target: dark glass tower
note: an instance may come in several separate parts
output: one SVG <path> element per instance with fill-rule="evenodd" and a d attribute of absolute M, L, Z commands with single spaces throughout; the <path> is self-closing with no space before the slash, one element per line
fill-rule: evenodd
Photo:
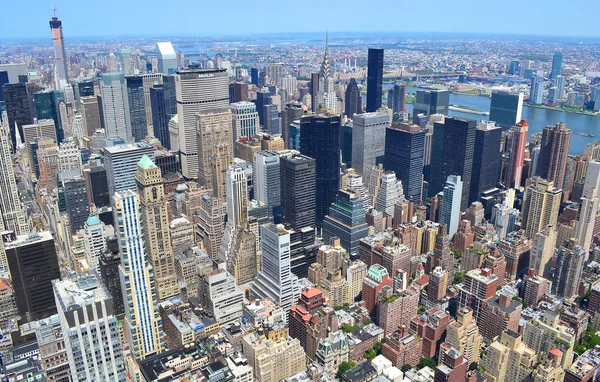
<path fill-rule="evenodd" d="M 77 84 L 77 86 L 79 90 L 79 97 L 90 96 L 94 96 L 94 82 L 92 81 L 82 81 Z"/>
<path fill-rule="evenodd" d="M 563 56 L 562 52 L 555 52 L 553 56 L 552 67 L 551 72 L 549 78 L 553 80 L 556 76 L 560 75 L 562 70 Z"/>
<path fill-rule="evenodd" d="M 62 137 L 62 130 L 59 134 L 60 126 L 60 119 L 55 95 L 55 91 L 44 91 L 42 92 L 38 92 L 34 94 L 35 115 L 38 120 L 50 119 L 54 121 L 56 132 L 57 137 Z"/>
<path fill-rule="evenodd" d="M 502 91 L 493 91 L 491 99 L 490 112 L 489 120 L 494 122 L 503 129 L 506 130 L 511 128 L 521 120 L 522 109 L 523 105 L 523 93 L 517 93 L 515 94 Z"/>
<path fill-rule="evenodd" d="M 141 141 L 145 139 L 147 135 L 146 116 L 144 97 L 143 80 L 142 76 L 127 76 L 126 78 L 128 102 L 129 104 L 129 111 L 131 123 L 132 135 L 135 141 Z"/>
<path fill-rule="evenodd" d="M 280 158 L 281 190 L 281 209 L 282 215 L 281 222 L 288 224 L 296 230 L 315 226 L 315 204 L 316 192 L 315 185 L 316 163 L 315 159 L 303 155 L 294 154 L 290 155 L 285 155 Z"/>
<path fill-rule="evenodd" d="M 255 92 L 257 97 L 255 101 L 256 107 L 259 117 L 259 122 L 261 126 L 264 126 L 265 120 L 265 112 L 264 106 L 272 104 L 272 96 L 270 92 L 263 90 Z"/>
<path fill-rule="evenodd" d="M 176 107 L 174 82 L 169 81 L 175 76 L 166 76 L 163 78 L 164 84 L 155 84 L 150 90 L 150 95 L 154 136 L 159 139 L 164 148 L 171 149 L 170 136 L 168 126 L 170 120 L 177 112 Z"/>
<path fill-rule="evenodd" d="M 32 124 L 35 113 L 34 114 L 33 106 L 29 99 L 28 90 L 26 84 L 18 83 L 16 84 L 7 84 L 3 86 L 5 101 L 12 143 L 12 151 L 15 152 L 16 148 L 16 137 L 15 124 L 16 124 L 20 137 L 23 137 L 22 125 Z"/>
<path fill-rule="evenodd" d="M 92 203 L 98 208 L 110 206 L 110 199 L 108 189 L 106 169 L 102 166 L 96 166 L 98 167 L 93 167 L 88 170 L 84 170 L 83 174 L 86 179 L 86 186 L 88 194 L 88 199 L 89 203 Z"/>
<path fill-rule="evenodd" d="M 9 83 L 8 71 L 0 71 L 0 102 L 4 102 L 4 92 L 3 87 L 4 85 Z"/>
<path fill-rule="evenodd" d="M 396 123 L 386 129 L 384 164 L 384 168 L 395 172 L 398 179 L 402 181 L 404 191 L 408 200 L 414 202 L 420 201 L 422 196 L 423 169 L 424 163 L 425 135 L 425 131 L 418 126 L 405 123 Z"/>
<path fill-rule="evenodd" d="M 394 87 L 389 90 L 388 97 L 388 108 L 392 109 L 393 113 L 399 113 L 405 110 L 406 90 L 406 85 L 402 84 L 395 84 Z"/>
<path fill-rule="evenodd" d="M 304 155 L 314 158 L 316 162 L 316 208 L 315 213 L 316 225 L 320 227 L 324 218 L 328 211 L 330 205 L 334 202 L 337 191 L 339 187 L 340 173 L 340 115 L 312 115 L 302 117 L 300 125 L 300 151 Z"/>
<path fill-rule="evenodd" d="M 253 85 L 258 86 L 259 84 L 259 69 L 257 68 L 251 68 L 250 70 L 251 82 Z"/>
<path fill-rule="evenodd" d="M 69 219 L 71 234 L 75 235 L 77 231 L 83 228 L 84 224 L 89 216 L 89 206 L 86 188 L 86 182 L 81 176 L 77 175 L 63 180 L 63 189 L 67 212 Z"/>
<path fill-rule="evenodd" d="M 350 119 L 354 114 L 358 114 L 362 113 L 362 98 L 355 79 L 353 77 L 349 82 L 345 94 L 345 113 Z"/>
<path fill-rule="evenodd" d="M 463 182 L 463 190 L 461 200 L 461 210 L 465 210 L 468 206 L 472 171 L 475 140 L 476 121 L 453 117 L 446 117 L 444 124 L 435 122 L 432 144 L 432 153 L 430 176 L 430 181 L 428 187 L 428 195 L 433 196 L 439 193 L 443 188 L 447 178 L 450 175 L 460 175 Z"/>
<path fill-rule="evenodd" d="M 416 98 L 413 110 L 413 116 L 420 114 L 430 115 L 435 114 L 441 114 L 448 115 L 449 107 L 449 100 L 450 92 L 446 90 L 423 90 L 425 91 L 418 90 L 416 94 Z"/>
<path fill-rule="evenodd" d="M 339 190 L 336 197 L 336 200 L 329 209 L 329 214 L 324 218 L 323 225 L 323 238 L 324 242 L 330 242 L 332 237 L 336 237 L 340 238 L 341 246 L 347 250 L 350 255 L 358 255 L 359 241 L 367 236 L 369 227 L 366 221 L 366 215 L 363 205 L 363 201 L 359 193 L 349 189 L 347 190 Z"/>
<path fill-rule="evenodd" d="M 477 201 L 484 191 L 487 191 L 496 187 L 499 181 L 499 174 L 502 158 L 502 154 L 500 150 L 500 144 L 502 136 L 502 128 L 491 123 L 482 123 L 476 127 L 475 136 L 475 144 L 474 148 L 470 195 L 469 198 L 469 203 Z"/>
<path fill-rule="evenodd" d="M 383 73 L 384 49 L 378 49 L 370 48 L 368 51 L 368 63 L 367 86 L 367 105 L 366 112 L 374 112 L 382 106 L 382 95 Z"/>

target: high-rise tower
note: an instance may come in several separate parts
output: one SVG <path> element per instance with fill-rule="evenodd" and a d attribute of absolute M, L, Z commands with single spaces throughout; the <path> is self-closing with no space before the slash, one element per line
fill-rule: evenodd
<path fill-rule="evenodd" d="M 104 73 L 101 77 L 100 85 L 102 97 L 102 107 L 104 124 L 106 131 L 106 136 L 110 138 L 119 137 L 128 142 L 132 142 L 133 139 L 126 82 L 123 73 Z"/>
<path fill-rule="evenodd" d="M 353 77 L 349 82 L 346 89 L 345 96 L 345 113 L 350 119 L 356 114 L 362 113 L 362 98 L 358 87 L 355 79 Z"/>
<path fill-rule="evenodd" d="M 326 37 L 325 52 L 318 77 L 319 81 L 318 80 L 317 104 L 317 110 L 321 109 L 326 111 L 328 110 L 336 112 L 337 100 L 336 92 L 334 88 L 333 67 L 329 57 L 328 42 Z"/>
<path fill-rule="evenodd" d="M 382 49 L 369 48 L 368 53 L 367 94 L 367 103 L 366 112 L 376 112 L 382 105 L 382 92 L 383 72 L 384 50 Z"/>
<path fill-rule="evenodd" d="M 507 188 L 516 188 L 520 187 L 523 175 L 523 168 L 525 156 L 525 151 L 527 143 L 528 125 L 526 120 L 522 120 L 513 127 L 512 133 L 511 146 L 509 154 L 508 169 L 506 184 Z"/>
<path fill-rule="evenodd" d="M 560 75 L 562 70 L 563 56 L 562 52 L 555 52 L 553 56 L 552 67 L 551 72 L 549 76 L 550 79 L 553 79 Z"/>
<path fill-rule="evenodd" d="M 56 7 L 54 10 L 54 15 L 49 23 L 51 30 L 55 56 L 54 60 L 55 80 L 55 88 L 58 89 L 68 84 L 68 72 L 67 59 L 64 45 L 62 29 L 62 23 L 56 16 Z"/>
<path fill-rule="evenodd" d="M 553 182 L 555 187 L 562 188 L 564 180 L 567 161 L 572 133 L 572 131 L 566 128 L 566 124 L 561 122 L 553 126 L 546 126 L 543 131 L 539 158 L 537 162 L 536 174 L 548 180 Z"/>

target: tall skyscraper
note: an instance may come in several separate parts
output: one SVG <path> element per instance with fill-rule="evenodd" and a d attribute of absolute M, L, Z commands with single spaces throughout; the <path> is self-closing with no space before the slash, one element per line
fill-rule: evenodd
<path fill-rule="evenodd" d="M 131 144 L 116 145 L 104 147 L 103 152 L 104 156 L 108 189 L 108 194 L 111 198 L 115 192 L 122 192 L 126 190 L 136 190 L 135 174 L 137 170 L 137 164 L 145 154 L 152 160 L 154 159 L 154 149 L 151 145 L 141 142 Z"/>
<path fill-rule="evenodd" d="M 578 290 L 581 279 L 581 275 L 585 259 L 587 254 L 577 243 L 577 239 L 572 238 L 557 249 L 555 254 L 556 260 L 556 265 L 552 285 L 552 292 L 558 296 L 568 300 L 572 299 L 578 296 Z"/>
<path fill-rule="evenodd" d="M 129 108 L 129 102 L 126 82 L 123 73 L 103 73 L 101 77 L 100 87 L 102 96 L 102 104 L 104 124 L 106 132 L 106 136 L 110 138 L 119 137 L 127 142 L 133 142 L 130 111 Z"/>
<path fill-rule="evenodd" d="M 168 87 L 163 84 L 155 84 L 150 90 L 150 95 L 152 111 L 152 122 L 154 137 L 158 139 L 165 148 L 171 149 L 170 134 L 168 125 L 170 120 L 176 113 L 176 106 L 175 99 L 170 97 Z"/>
<path fill-rule="evenodd" d="M 124 49 L 120 49 L 119 56 L 120 63 L 121 67 L 121 72 L 126 76 L 131 76 L 135 74 L 131 55 L 131 50 L 127 48 L 122 48 Z"/>
<path fill-rule="evenodd" d="M 558 76 L 554 77 L 554 81 L 556 89 L 555 94 L 555 99 L 554 101 L 559 103 L 562 102 L 564 96 L 565 88 L 565 79 L 566 78 L 561 75 L 556 75 Z"/>
<path fill-rule="evenodd" d="M 326 41 L 325 51 L 318 78 L 318 88 L 316 104 L 318 111 L 320 109 L 325 111 L 330 110 L 335 114 L 337 107 L 337 96 L 334 88 L 333 65 L 329 59 L 328 42 Z"/>
<path fill-rule="evenodd" d="M 0 210 L 2 214 L 3 228 L 10 231 L 14 231 L 16 235 L 26 235 L 30 233 L 31 227 L 27 214 L 27 210 L 21 201 L 18 190 L 14 169 L 12 154 L 10 149 L 11 139 L 8 126 L 5 124 L 0 125 Z"/>
<path fill-rule="evenodd" d="M 563 57 L 563 53 L 561 52 L 555 52 L 553 56 L 551 73 L 550 74 L 548 78 L 553 79 L 560 75 L 562 70 Z"/>
<path fill-rule="evenodd" d="M 548 180 L 553 182 L 555 187 L 562 188 L 565 176 L 565 172 L 572 134 L 572 131 L 566 128 L 566 124 L 561 122 L 553 126 L 546 126 L 543 130 L 539 157 L 536 168 L 536 174 Z"/>
<path fill-rule="evenodd" d="M 352 122 L 352 167 L 364 178 L 368 180 L 372 167 L 383 162 L 385 150 L 385 144 L 386 132 L 390 125 L 388 112 L 369 112 L 360 114 L 354 116 Z"/>
<path fill-rule="evenodd" d="M 119 330 L 113 307 L 113 299 L 95 275 L 70 279 L 54 280 L 52 284 L 57 307 L 60 326 L 64 340 L 72 376 L 75 381 L 84 381 L 88 379 L 121 381 L 127 379 L 121 345 Z"/>
<path fill-rule="evenodd" d="M 523 168 L 525 156 L 525 151 L 527 146 L 528 124 L 526 120 L 520 120 L 512 129 L 511 148 L 510 146 L 506 183 L 506 187 L 511 188 L 517 188 L 521 186 L 521 182 L 523 178 Z"/>
<path fill-rule="evenodd" d="M 56 96 L 60 92 L 50 91 L 41 91 L 33 94 L 35 113 L 35 115 L 38 121 L 45 120 L 53 120 L 56 131 L 53 136 L 61 138 L 56 143 L 61 143 L 63 135 L 61 128 L 61 123 Z M 23 141 L 27 144 L 27 139 Z M 23 134 L 21 137 L 24 138 Z"/>
<path fill-rule="evenodd" d="M 425 130 L 420 129 L 418 125 L 394 122 L 386 131 L 385 145 L 384 168 L 390 171 L 394 171 L 397 177 L 402 183 L 406 198 L 410 201 L 417 202 L 421 200 L 422 196 L 423 172 L 425 137 Z"/>
<path fill-rule="evenodd" d="M 511 128 L 521 120 L 523 104 L 523 93 L 513 93 L 502 91 L 493 91 L 491 100 L 489 120 L 494 122 L 505 130 Z"/>
<path fill-rule="evenodd" d="M 261 151 L 254 154 L 253 170 L 252 173 L 254 188 L 254 199 L 264 203 L 267 207 L 270 216 L 274 217 L 277 224 L 281 217 L 281 186 L 280 155 L 271 151 Z"/>
<path fill-rule="evenodd" d="M 543 104 L 544 86 L 544 77 L 534 76 L 531 80 L 529 103 L 534 104 Z"/>
<path fill-rule="evenodd" d="M 198 142 L 196 124 L 196 114 L 206 112 L 217 109 L 222 110 L 229 107 L 228 80 L 226 69 L 195 69 L 178 71 L 175 78 L 178 121 L 179 131 L 179 146 L 182 175 L 189 179 L 197 179 L 199 162 L 198 153 Z"/>
<path fill-rule="evenodd" d="M 383 72 L 384 50 L 382 49 L 369 48 L 368 53 L 367 94 L 367 103 L 366 112 L 376 112 L 382 105 L 382 94 Z"/>
<path fill-rule="evenodd" d="M 335 202 L 331 205 L 328 215 L 325 216 L 323 223 L 323 238 L 324 242 L 329 242 L 332 238 L 336 237 L 340 239 L 341 246 L 352 255 L 358 255 L 360 240 L 368 236 L 368 231 L 369 227 L 366 221 L 366 216 L 361 195 L 354 190 L 350 189 L 338 191 Z"/>
<path fill-rule="evenodd" d="M 92 137 L 96 131 L 102 128 L 101 124 L 101 120 L 100 111 L 98 103 L 98 98 L 95 96 L 86 96 L 80 98 L 81 108 L 80 106 L 83 123 L 84 121 L 85 136 Z"/>
<path fill-rule="evenodd" d="M 345 94 L 345 115 L 351 118 L 356 114 L 362 113 L 362 97 L 360 91 L 354 78 L 351 78 L 347 86 Z"/>
<path fill-rule="evenodd" d="M 461 203 L 461 210 L 465 210 L 469 205 L 469 192 L 470 194 L 476 131 L 476 121 L 453 117 L 446 117 L 444 123 L 435 123 L 434 132 L 432 142 L 432 152 L 436 154 L 431 157 L 431 166 L 430 181 L 428 187 L 428 192 L 429 196 L 433 196 L 440 192 L 443 188 L 447 177 L 451 175 L 460 175 L 463 183 Z"/>
<path fill-rule="evenodd" d="M 248 197 L 247 178 L 243 168 L 238 166 L 232 166 L 228 168 L 226 175 L 227 217 L 228 219 L 227 224 L 234 229 L 244 224 L 248 218 Z"/>
<path fill-rule="evenodd" d="M 144 231 L 144 241 L 149 244 L 146 248 L 146 254 L 152 265 L 155 282 L 159 300 L 164 300 L 180 293 L 176 274 L 174 256 L 172 248 L 169 227 L 163 223 L 169 221 L 161 171 L 148 156 L 144 154 L 137 165 L 135 176 Z"/>
<path fill-rule="evenodd" d="M 290 232 L 286 231 L 282 225 L 269 224 L 262 227 L 261 231 L 262 265 L 261 269 L 251 289 L 251 297 L 260 299 L 269 298 L 284 309 L 287 313 L 291 306 L 295 304 L 300 294 L 300 289 L 297 276 L 291 272 L 291 255 L 290 251 L 291 247 Z"/>
<path fill-rule="evenodd" d="M 305 155 L 315 159 L 316 163 L 316 207 L 315 211 L 316 225 L 320 227 L 324 217 L 327 213 L 330 205 L 334 202 L 339 185 L 341 163 L 340 162 L 339 146 L 340 134 L 340 115 L 312 115 L 302 117 L 300 127 L 300 152 Z"/>
<path fill-rule="evenodd" d="M 232 122 L 232 112 L 228 109 L 216 109 L 211 112 L 200 113 L 196 114 L 197 144 L 198 161 L 196 165 L 198 177 L 198 183 L 204 187 L 212 189 L 213 195 L 225 200 L 225 174 L 228 168 L 233 162 L 233 145 Z"/>
<path fill-rule="evenodd" d="M 599 201 L 596 188 L 593 188 L 585 194 L 581 199 L 581 200 L 577 222 L 575 226 L 575 231 L 574 236 L 576 239 L 578 244 L 586 254 L 586 261 L 588 256 L 587 255 L 591 246 L 594 233 L 595 223 L 598 209 Z"/>
<path fill-rule="evenodd" d="M 558 215 L 562 194 L 562 190 L 555 187 L 553 182 L 537 177 L 528 179 L 529 185 L 526 189 L 525 200 L 523 206 L 521 223 L 527 237 L 532 239 L 535 234 L 545 229 L 548 225 L 557 226 Z"/>
<path fill-rule="evenodd" d="M 126 76 L 127 95 L 129 108 L 129 117 L 131 128 L 131 132 L 132 136 L 135 141 L 143 141 L 147 135 L 146 114 L 144 96 L 143 77 L 139 76 Z"/>
<path fill-rule="evenodd" d="M 12 280 L 18 312 L 22 319 L 28 322 L 48 317 L 56 313 L 56 306 L 52 291 L 52 280 L 60 278 L 60 272 L 54 239 L 49 231 L 17 236 L 13 231 L 6 231 L 1 234 Z"/>
<path fill-rule="evenodd" d="M 165 74 L 174 74 L 178 67 L 177 64 L 177 56 L 171 42 L 157 42 L 158 60 L 158 72 Z"/>
<path fill-rule="evenodd" d="M 245 101 L 230 104 L 232 114 L 233 132 L 233 136 L 234 142 L 243 137 L 251 138 L 258 132 L 259 122 L 258 112 L 254 103 Z"/>
<path fill-rule="evenodd" d="M 84 238 L 86 254 L 90 268 L 96 270 L 97 275 L 100 275 L 100 260 L 107 247 L 107 241 L 105 235 L 104 225 L 95 214 L 90 214 L 84 225 Z"/>
<path fill-rule="evenodd" d="M 389 89 L 388 98 L 388 108 L 392 109 L 393 113 L 400 113 L 405 110 L 406 94 L 406 84 L 394 84 L 393 88 Z"/>
<path fill-rule="evenodd" d="M 18 83 L 14 84 L 7 84 L 3 86 L 6 110 L 8 119 L 8 123 L 10 130 L 12 153 L 16 152 L 17 144 L 17 136 L 23 137 L 23 125 L 33 124 L 33 119 L 35 115 L 33 103 L 30 100 L 30 96 L 26 84 Z"/>
<path fill-rule="evenodd" d="M 419 114 L 431 115 L 436 114 L 441 114 L 448 115 L 449 107 L 449 100 L 450 92 L 446 90 L 418 90 L 416 93 L 416 98 L 413 110 L 413 118 Z"/>
<path fill-rule="evenodd" d="M 480 200 L 478 199 L 483 193 L 496 187 L 499 180 L 499 174 L 502 158 L 500 147 L 502 136 L 502 129 L 493 122 L 482 121 L 477 125 L 475 133 L 475 140 L 471 181 L 471 189 L 469 192 L 469 203 Z"/>
<path fill-rule="evenodd" d="M 282 155 L 280 159 L 280 178 L 282 223 L 290 224 L 293 229 L 298 230 L 307 227 L 315 227 L 316 187 L 316 163 L 315 159 L 309 157 L 293 151 Z"/>
<path fill-rule="evenodd" d="M 55 13 L 49 23 L 51 29 L 54 48 L 54 53 L 55 89 L 60 89 L 68 83 L 68 65 L 65 50 L 62 31 L 62 22 L 57 18 Z"/>
<path fill-rule="evenodd" d="M 163 351 L 165 347 L 161 320 L 159 315 L 157 290 L 154 280 L 154 271 L 146 252 L 147 248 L 158 243 L 145 243 L 143 215 L 139 196 L 129 190 L 121 193 L 117 192 L 114 194 L 115 214 L 117 231 L 122 233 L 119 237 L 119 249 L 121 256 L 121 263 L 118 267 L 125 305 L 125 320 L 124 327 L 129 343 L 129 348 L 134 359 L 141 360 Z"/>
<path fill-rule="evenodd" d="M 62 186 L 67 215 L 69 219 L 70 233 L 74 236 L 78 230 L 82 229 L 89 215 L 89 206 L 86 188 L 86 183 L 82 176 L 75 172 L 75 174 L 65 177 L 60 177 L 60 182 Z M 64 172 L 59 172 L 59 174 L 64 174 Z"/>
<path fill-rule="evenodd" d="M 460 208 L 463 185 L 460 176 L 449 175 L 443 190 L 443 201 L 440 222 L 444 224 L 448 227 L 448 234 L 451 239 L 458 229 L 461 211 Z"/>
<path fill-rule="evenodd" d="M 317 99 L 318 101 L 319 83 L 320 73 L 311 73 L 311 80 L 308 85 L 309 85 L 310 92 L 311 98 L 311 109 L 314 114 L 318 111 L 318 104 Z"/>

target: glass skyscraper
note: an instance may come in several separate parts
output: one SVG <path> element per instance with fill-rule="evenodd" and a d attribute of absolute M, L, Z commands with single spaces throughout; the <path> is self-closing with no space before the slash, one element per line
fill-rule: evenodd
<path fill-rule="evenodd" d="M 370 48 L 368 51 L 368 62 L 367 85 L 367 103 L 366 112 L 376 112 L 382 105 L 382 93 L 383 73 L 384 49 L 378 49 Z"/>
<path fill-rule="evenodd" d="M 348 189 L 338 191 L 335 202 L 331 206 L 329 210 L 329 214 L 325 216 L 323 223 L 323 242 L 329 242 L 333 236 L 340 238 L 341 246 L 345 248 L 351 255 L 358 255 L 359 241 L 367 236 L 369 227 L 366 221 L 366 216 L 361 195 L 354 190 Z"/>

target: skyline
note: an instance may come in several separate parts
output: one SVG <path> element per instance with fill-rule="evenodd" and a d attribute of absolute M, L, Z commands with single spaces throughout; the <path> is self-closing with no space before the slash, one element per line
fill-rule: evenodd
<path fill-rule="evenodd" d="M 259 0 L 250 7 L 239 1 L 232 2 L 230 7 L 221 10 L 221 3 L 206 3 L 200 5 L 189 0 L 184 0 L 169 8 L 160 7 L 157 1 L 140 1 L 122 2 L 108 0 L 103 3 L 103 9 L 116 11 L 99 12 L 100 17 L 85 17 L 97 11 L 85 2 L 53 1 L 67 38 L 172 37 L 202 37 L 267 35 L 291 33 L 320 33 L 328 29 L 331 33 L 468 34 L 519 36 L 532 36 L 600 38 L 600 33 L 594 25 L 594 15 L 600 13 L 600 4 L 594 3 L 589 4 L 576 0 L 570 9 L 558 11 L 560 4 L 557 0 L 548 1 L 534 0 L 525 5 L 515 0 L 508 0 L 501 9 L 471 0 L 463 0 L 458 4 L 437 4 L 435 0 L 427 2 L 438 12 L 428 14 L 426 19 L 417 17 L 426 7 L 421 3 L 402 4 L 402 12 L 388 13 L 383 10 L 399 6 L 391 0 L 380 1 L 378 7 L 362 9 L 359 1 L 321 3 L 315 0 L 307 0 L 302 8 L 293 5 L 279 4 L 275 11 L 271 2 Z M 0 40 L 7 41 L 42 39 L 49 35 L 48 22 L 53 13 L 49 4 L 40 0 L 35 0 L 33 7 L 11 2 L 3 5 L 3 11 L 12 17 L 4 18 L 0 28 Z M 331 17 L 343 14 L 341 6 L 348 10 L 356 9 L 361 18 Z M 159 17 L 170 21 L 163 23 L 153 21 Z M 217 12 L 219 17 L 203 17 Z M 310 26 L 305 27 L 310 13 Z M 182 8 L 193 10 L 181 13 Z M 495 15 L 492 20 L 486 14 Z"/>

